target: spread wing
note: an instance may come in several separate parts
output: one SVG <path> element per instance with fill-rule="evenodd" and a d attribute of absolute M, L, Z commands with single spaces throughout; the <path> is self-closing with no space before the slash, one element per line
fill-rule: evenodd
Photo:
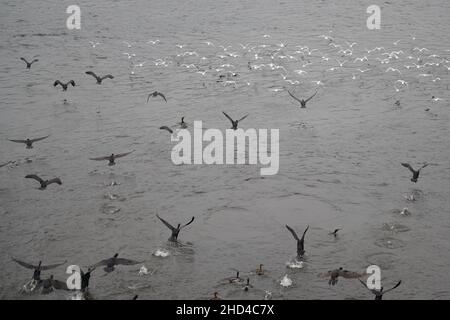
<path fill-rule="evenodd" d="M 237 121 L 239 121 L 239 122 L 245 119 L 249 114 L 246 115 Z"/>
<path fill-rule="evenodd" d="M 415 173 L 415 171 L 409 163 L 401 163 L 401 165 L 407 168 L 413 173 Z"/>
<path fill-rule="evenodd" d="M 339 275 L 345 278 L 358 278 L 362 276 L 363 275 L 356 273 L 358 272 L 354 272 L 346 270 L 340 270 L 339 273 Z"/>
<path fill-rule="evenodd" d="M 48 270 L 53 269 L 62 265 L 66 264 L 67 262 L 67 260 L 64 261 L 64 262 L 56 264 L 41 266 L 41 270 Z"/>
<path fill-rule="evenodd" d="M 176 228 L 175 228 L 170 224 L 166 221 L 160 217 L 158 216 L 160 215 L 156 215 L 169 229 L 173 231 L 174 230 L 176 230 Z"/>
<path fill-rule="evenodd" d="M 132 153 L 133 152 L 135 151 L 133 149 L 132 151 L 125 153 L 123 153 L 115 155 L 115 158 L 118 158 L 123 157 Z"/>
<path fill-rule="evenodd" d="M 193 222 L 195 217 L 191 217 L 193 218 L 186 224 L 181 227 L 182 228 L 186 227 L 187 226 Z"/>
<path fill-rule="evenodd" d="M 121 258 L 116 258 L 115 261 L 117 265 L 121 264 L 122 265 L 133 265 L 141 263 L 141 262 L 133 260 Z"/>
<path fill-rule="evenodd" d="M 45 139 L 50 136 L 48 135 L 43 137 L 32 139 L 31 140 L 32 143 Z"/>
<path fill-rule="evenodd" d="M 56 80 L 53 85 L 53 86 L 57 86 L 58 84 L 62 86 L 63 85 L 60 80 Z"/>
<path fill-rule="evenodd" d="M 33 270 L 37 268 L 37 266 L 32 265 L 14 258 L 13 256 L 12 259 L 14 261 L 20 265 L 28 269 L 29 269 Z"/>
<path fill-rule="evenodd" d="M 317 93 L 317 90 L 313 95 L 306 100 L 305 99 L 305 103 L 312 99 Z"/>
<path fill-rule="evenodd" d="M 309 227 L 309 225 L 308 225 L 304 232 L 302 238 L 302 242 L 304 240 L 306 232 L 308 231 Z"/>
<path fill-rule="evenodd" d="M 71 86 L 75 86 L 76 85 L 74 81 L 75 80 L 71 80 L 67 83 L 69 84 L 69 83 L 73 85 Z"/>
<path fill-rule="evenodd" d="M 51 183 L 56 183 L 60 185 L 62 185 L 62 180 L 61 182 L 60 178 L 54 178 L 48 181 L 48 185 L 53 184 Z"/>
<path fill-rule="evenodd" d="M 26 63 L 28 66 L 29 63 L 25 58 L 21 57 L 20 59 Z"/>
<path fill-rule="evenodd" d="M 149 94 L 147 98 L 147 103 L 152 95 L 153 97 L 153 94 L 157 91 L 154 92 Z"/>
<path fill-rule="evenodd" d="M 90 158 L 88 159 L 98 161 L 109 160 L 110 158 L 110 156 L 105 156 L 105 157 Z"/>
<path fill-rule="evenodd" d="M 372 290 L 368 288 L 365 282 L 364 282 L 360 279 L 357 280 L 368 290 L 372 292 Z"/>
<path fill-rule="evenodd" d="M 428 166 L 430 164 L 427 163 L 423 165 L 419 170 L 420 170 Z"/>
<path fill-rule="evenodd" d="M 30 174 L 32 175 L 26 175 L 25 178 L 28 178 L 33 179 L 39 182 L 39 183 L 43 183 L 44 182 L 43 179 L 42 179 L 38 176 L 34 174 Z"/>
<path fill-rule="evenodd" d="M 96 268 L 94 267 L 89 267 L 87 271 L 87 273 L 93 272 Z M 80 268 L 80 273 L 83 278 L 85 275 L 84 271 Z"/>
<path fill-rule="evenodd" d="M 91 71 L 88 71 L 84 73 L 92 76 L 97 79 L 98 79 L 98 77 L 95 73 Z"/>
<path fill-rule="evenodd" d="M 297 101 L 301 103 L 301 100 L 296 97 L 289 91 L 288 90 L 289 95 Z"/>
<path fill-rule="evenodd" d="M 19 143 L 25 143 L 28 141 L 24 140 L 10 140 L 8 141 Z"/>
<path fill-rule="evenodd" d="M 286 226 L 286 227 L 291 233 L 295 239 L 295 240 L 299 241 L 299 239 L 296 233 L 292 228 L 287 225 Z"/>
<path fill-rule="evenodd" d="M 100 79 L 103 80 L 109 78 L 109 79 L 113 79 L 114 77 L 111 75 L 109 74 L 104 76 Z"/>
<path fill-rule="evenodd" d="M 111 258 L 106 259 L 102 260 L 101 261 L 91 266 L 91 268 L 94 268 L 105 265 L 106 266 L 111 260 Z"/>
<path fill-rule="evenodd" d="M 34 59 L 30 64 L 32 64 L 39 61 L 38 59 Z"/>
<path fill-rule="evenodd" d="M 400 285 L 402 281 L 400 280 L 395 286 L 387 290 L 383 291 L 383 293 L 387 293 L 387 292 L 391 291 L 396 288 Z"/>
<path fill-rule="evenodd" d="M 162 93 L 159 92 L 156 94 L 160 96 L 167 102 L 166 98 Z"/>
<path fill-rule="evenodd" d="M 222 113 L 229 119 L 232 124 L 234 124 L 234 120 L 228 115 L 224 112 Z"/>
<path fill-rule="evenodd" d="M 173 130 L 166 126 L 162 126 L 158 129 L 166 130 L 172 134 L 173 134 Z"/>
<path fill-rule="evenodd" d="M 69 290 L 66 283 L 55 279 L 53 279 L 52 281 L 51 279 L 51 283 L 53 287 L 54 288 L 60 290 Z"/>

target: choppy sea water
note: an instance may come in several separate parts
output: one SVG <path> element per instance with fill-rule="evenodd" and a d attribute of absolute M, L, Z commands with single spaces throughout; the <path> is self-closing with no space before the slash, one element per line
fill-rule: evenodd
<path fill-rule="evenodd" d="M 82 14 L 80 31 L 65 28 L 67 3 L 52 1 L 3 1 L 0 5 L 1 42 L 0 75 L 0 163 L 13 162 L 0 169 L 0 267 L 0 297 L 4 299 L 67 299 L 67 293 L 59 291 L 46 295 L 21 295 L 19 290 L 32 274 L 12 261 L 11 256 L 30 262 L 56 263 L 64 260 L 85 267 L 119 252 L 121 257 L 139 260 L 152 272 L 139 276 L 141 265 L 121 266 L 107 276 L 99 267 L 91 277 L 90 292 L 95 299 L 128 299 L 137 293 L 141 299 L 206 299 L 216 291 L 225 299 L 263 299 L 265 290 L 271 291 L 274 299 L 373 299 L 357 280 L 343 279 L 331 288 L 322 273 L 340 267 L 363 273 L 368 264 L 380 265 L 385 287 L 401 279 L 402 285 L 385 297 L 392 299 L 450 299 L 448 268 L 450 247 L 449 222 L 449 78 L 446 59 L 450 59 L 449 1 L 386 1 L 380 4 L 382 12 L 381 29 L 374 31 L 366 28 L 368 1 L 137 1 L 78 1 Z M 157 129 L 162 125 L 174 125 L 184 115 L 188 124 L 201 119 L 207 128 L 228 129 L 230 124 L 221 111 L 237 116 L 250 114 L 240 125 L 244 128 L 276 128 L 280 130 L 280 170 L 277 175 L 261 178 L 258 166 L 244 165 L 173 165 L 169 156 L 173 145 L 167 132 Z M 300 233 L 310 225 L 305 241 L 306 257 L 302 268 L 287 269 L 286 264 L 295 255 L 296 243 L 283 225 L 288 224 Z M 267 270 L 266 276 L 249 275 L 254 288 L 245 293 L 239 286 L 221 284 L 223 278 L 234 275 L 233 267 L 247 277 L 261 262 Z M 169 230 L 156 218 L 156 213 L 174 223 L 197 219 L 179 234 L 184 246 L 178 248 L 168 245 Z M 36 183 L 22 177 L 31 173 L 63 179 L 63 186 L 51 185 L 44 191 L 37 190 Z M 112 168 L 88 158 L 136 150 Z M 416 185 L 409 181 L 411 173 L 399 164 L 408 161 L 414 166 L 428 162 Z M 49 135 L 31 150 L 7 140 Z M 287 88 L 303 98 L 319 91 L 303 110 L 287 93 Z M 86 71 L 115 75 L 99 87 Z M 77 82 L 65 92 L 51 86 L 56 79 Z M 164 93 L 169 102 L 145 98 L 155 89 Z M 348 56 L 319 35 L 333 36 L 333 43 L 354 51 Z M 239 74 L 230 83 L 216 82 L 227 71 Z M 65 280 L 65 267 L 42 273 Z M 19 57 L 40 59 L 28 71 Z M 286 273 L 294 283 L 286 289 L 279 284 Z M 337 239 L 327 234 L 335 228 L 342 228 Z M 153 254 L 165 249 L 170 253 L 166 258 Z M 397 57 L 382 54 L 401 50 Z M 398 213 L 407 206 L 410 216 Z M 365 51 L 382 46 L 386 51 Z M 415 202 L 404 198 L 414 193 Z M 367 55 L 369 61 L 354 61 Z M 329 71 L 347 59 L 342 67 Z M 207 69 L 205 76 L 195 72 Z"/>

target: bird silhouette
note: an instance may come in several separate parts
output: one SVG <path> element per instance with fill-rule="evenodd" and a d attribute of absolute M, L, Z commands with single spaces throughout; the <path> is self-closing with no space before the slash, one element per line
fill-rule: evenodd
<path fill-rule="evenodd" d="M 181 229 L 187 226 L 193 222 L 195 218 L 196 217 L 192 217 L 192 218 L 189 222 L 182 226 L 180 225 L 182 224 L 178 224 L 176 228 L 174 227 L 169 223 L 158 215 L 156 215 L 162 222 L 165 225 L 170 229 L 172 233 L 170 239 L 169 237 L 169 241 L 176 242 L 177 242 L 178 236 Z"/>
<path fill-rule="evenodd" d="M 286 224 L 286 228 L 290 231 L 294 238 L 297 242 L 297 256 L 298 258 L 302 258 L 305 252 L 304 247 L 304 241 L 305 235 L 309 228 L 309 226 L 308 225 L 304 232 L 302 238 L 298 238 L 298 237 L 296 233 L 292 228 L 287 225 Z"/>
<path fill-rule="evenodd" d="M 229 115 L 224 112 L 222 113 L 229 119 L 232 124 L 232 125 L 231 129 L 236 130 L 237 130 L 238 126 L 238 123 L 243 120 L 248 116 L 248 114 L 238 120 L 233 120 Z"/>
<path fill-rule="evenodd" d="M 88 71 L 84 73 L 90 75 L 91 75 L 96 79 L 97 83 L 98 84 L 102 84 L 102 82 L 103 80 L 108 78 L 110 79 L 114 79 L 114 77 L 113 76 L 109 74 L 102 77 L 98 76 L 93 72 L 92 71 Z"/>
<path fill-rule="evenodd" d="M 29 174 L 31 175 L 26 175 L 25 178 L 28 178 L 33 179 L 39 182 L 40 184 L 40 188 L 38 189 L 42 190 L 46 189 L 49 184 L 55 183 L 59 185 L 62 185 L 62 182 L 59 177 L 58 179 L 57 177 L 49 180 L 44 180 L 38 176 L 34 174 Z"/>
<path fill-rule="evenodd" d="M 155 92 L 149 94 L 147 98 L 147 102 L 149 101 L 150 97 L 154 97 L 161 96 L 165 101 L 166 103 L 167 101 L 165 96 L 163 96 L 165 95 L 157 91 L 153 91 Z"/>
<path fill-rule="evenodd" d="M 402 167 L 403 166 L 407 168 L 411 171 L 413 175 L 411 179 L 412 182 L 416 183 L 419 177 L 419 176 L 421 169 L 422 169 L 429 165 L 427 164 L 425 164 L 417 170 L 414 170 L 410 164 L 408 163 L 402 163 Z"/>
<path fill-rule="evenodd" d="M 39 61 L 38 59 L 34 59 L 30 62 L 28 62 L 25 58 L 21 57 L 20 59 L 26 63 L 26 68 L 29 69 L 31 68 L 32 64 Z"/>
<path fill-rule="evenodd" d="M 317 93 L 317 90 L 312 96 L 305 100 L 304 99 L 300 99 L 296 97 L 289 91 L 288 90 L 289 95 L 297 101 L 300 102 L 301 106 L 301 108 L 306 108 L 306 103 L 312 99 Z"/>
<path fill-rule="evenodd" d="M 74 81 L 75 80 L 71 80 L 66 83 L 62 83 L 60 80 L 56 80 L 53 85 L 55 88 L 58 84 L 62 87 L 63 91 L 67 91 L 68 86 L 70 83 L 73 87 L 74 86 L 76 85 Z"/>
<path fill-rule="evenodd" d="M 22 143 L 26 144 L 26 148 L 28 149 L 32 149 L 33 147 L 33 143 L 47 138 L 50 135 L 42 137 L 31 139 L 28 138 L 24 140 L 9 140 L 9 141 L 18 143 Z"/>
<path fill-rule="evenodd" d="M 101 161 L 107 160 L 109 161 L 107 165 L 112 166 L 116 164 L 115 159 L 123 157 L 128 155 L 135 151 L 134 150 L 126 153 L 116 154 L 112 154 L 109 156 L 100 157 L 94 158 L 89 158 L 90 160 Z"/>

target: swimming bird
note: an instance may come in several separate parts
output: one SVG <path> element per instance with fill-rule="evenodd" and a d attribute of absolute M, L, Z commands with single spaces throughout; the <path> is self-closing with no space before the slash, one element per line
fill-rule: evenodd
<path fill-rule="evenodd" d="M 248 291 L 249 289 L 249 287 L 251 287 L 250 283 L 250 279 L 248 278 L 247 277 L 246 284 L 244 287 L 244 291 Z"/>
<path fill-rule="evenodd" d="M 362 280 L 358 279 L 363 285 L 365 287 L 372 293 L 375 295 L 375 300 L 382 300 L 383 295 L 393 290 L 398 287 L 401 283 L 402 282 L 401 280 L 393 287 L 387 290 L 383 290 L 385 289 L 382 287 L 378 290 L 374 289 L 369 289 L 366 284 Z"/>
<path fill-rule="evenodd" d="M 56 80 L 53 85 L 55 88 L 58 84 L 62 87 L 63 91 L 66 91 L 67 89 L 69 84 L 72 84 L 70 85 L 75 86 L 75 82 L 72 80 L 71 80 L 66 83 L 62 83 L 60 80 Z"/>
<path fill-rule="evenodd" d="M 20 59 L 26 63 L 26 68 L 29 69 L 30 69 L 32 64 L 39 61 L 38 59 L 34 59 L 30 62 L 28 62 L 25 58 L 21 57 Z"/>
<path fill-rule="evenodd" d="M 44 180 L 38 176 L 34 174 L 30 174 L 32 175 L 26 175 L 25 178 L 30 178 L 35 180 L 39 182 L 40 184 L 40 190 L 43 190 L 47 188 L 47 186 L 53 183 L 57 183 L 58 185 L 62 185 L 62 182 L 59 177 L 58 179 L 57 177 L 49 180 Z"/>
<path fill-rule="evenodd" d="M 98 84 L 102 84 L 102 81 L 105 79 L 110 78 L 108 79 L 112 79 L 114 78 L 113 76 L 109 74 L 102 77 L 98 76 L 93 72 L 92 71 L 88 71 L 84 73 L 90 75 L 91 75 L 96 79 L 97 83 Z"/>
<path fill-rule="evenodd" d="M 162 93 L 155 91 L 154 92 L 149 94 L 147 99 L 147 103 L 149 101 L 150 97 L 157 97 L 158 95 L 160 96 L 167 102 L 166 98 Z"/>
<path fill-rule="evenodd" d="M 246 115 L 238 120 L 234 120 L 228 115 L 224 112 L 222 113 L 229 119 L 232 124 L 232 128 L 230 129 L 237 130 L 238 124 L 238 123 L 246 118 L 249 114 Z"/>
<path fill-rule="evenodd" d="M 107 160 L 109 161 L 108 165 L 111 166 L 115 165 L 115 159 L 126 156 L 135 151 L 133 150 L 131 151 L 126 153 L 116 154 L 112 154 L 109 156 L 94 158 L 90 158 L 90 160 L 101 161 Z"/>
<path fill-rule="evenodd" d="M 361 275 L 355 272 L 345 270 L 341 267 L 338 269 L 336 269 L 328 272 L 327 275 L 330 276 L 329 282 L 329 285 L 336 285 L 338 281 L 338 277 L 340 276 L 344 278 L 357 278 L 361 277 Z"/>
<path fill-rule="evenodd" d="M 294 238 L 297 242 L 297 256 L 298 258 L 302 258 L 305 252 L 304 247 L 304 241 L 305 235 L 308 229 L 309 229 L 309 224 L 305 230 L 301 239 L 299 239 L 296 233 L 292 228 L 287 225 L 286 224 L 286 228 L 290 231 Z"/>
<path fill-rule="evenodd" d="M 220 296 L 219 298 L 218 296 L 218 292 L 214 292 L 214 296 L 209 300 L 221 300 Z"/>
<path fill-rule="evenodd" d="M 49 135 L 46 136 L 38 138 L 30 139 L 28 138 L 24 140 L 10 140 L 8 141 L 19 143 L 25 143 L 27 149 L 32 149 L 33 147 L 33 143 L 47 138 Z"/>
<path fill-rule="evenodd" d="M 337 236 L 337 232 L 342 229 L 337 228 L 339 229 L 336 229 L 332 232 L 329 233 L 329 235 L 334 235 L 335 238 Z"/>
<path fill-rule="evenodd" d="M 176 228 L 163 219 L 157 214 L 156 216 L 172 231 L 171 237 L 167 240 L 174 242 L 177 242 L 177 240 L 179 233 L 181 230 L 183 228 L 187 226 L 193 222 L 195 217 L 191 217 L 193 218 L 186 224 L 182 226 L 180 225 L 182 224 L 178 224 Z"/>
<path fill-rule="evenodd" d="M 412 182 L 416 183 L 419 177 L 419 176 L 421 169 L 422 169 L 429 165 L 427 163 L 425 164 L 417 170 L 414 170 L 410 164 L 408 163 L 401 163 L 401 165 L 407 168 L 413 173 L 413 177 L 411 179 Z"/>
<path fill-rule="evenodd" d="M 111 272 L 114 271 L 116 265 L 135 265 L 143 262 L 141 262 L 133 260 L 121 258 L 118 258 L 119 253 L 116 253 L 113 257 L 106 259 L 103 260 L 91 266 L 91 268 L 95 268 L 101 266 L 105 266 L 104 270 L 107 272 Z"/>
<path fill-rule="evenodd" d="M 182 129 L 184 129 L 188 127 L 188 126 L 184 120 L 185 117 L 184 116 L 181 118 L 181 122 L 179 124 Z"/>
<path fill-rule="evenodd" d="M 265 265 L 261 264 L 260 264 L 258 269 L 256 269 L 256 274 L 259 275 L 264 275 L 264 271 L 262 267 Z"/>
<path fill-rule="evenodd" d="M 28 269 L 34 270 L 33 275 L 33 280 L 40 281 L 40 277 L 41 271 L 53 269 L 62 265 L 66 263 L 68 261 L 65 261 L 61 263 L 49 265 L 42 265 L 42 261 L 39 261 L 38 265 L 33 265 L 19 260 L 12 257 L 12 260 L 22 266 Z"/>
<path fill-rule="evenodd" d="M 170 133 L 173 134 L 173 130 L 167 126 L 162 126 L 158 129 L 165 130 L 166 130 Z"/>
<path fill-rule="evenodd" d="M 317 93 L 317 91 L 310 97 L 308 99 L 304 100 L 305 99 L 300 99 L 296 97 L 288 90 L 289 95 L 297 101 L 300 102 L 301 106 L 301 108 L 306 108 L 306 103 L 312 99 Z"/>
<path fill-rule="evenodd" d="M 243 281 L 240 277 L 240 273 L 237 269 L 236 272 L 236 276 L 234 277 L 227 278 L 227 281 L 230 283 L 238 283 Z"/>

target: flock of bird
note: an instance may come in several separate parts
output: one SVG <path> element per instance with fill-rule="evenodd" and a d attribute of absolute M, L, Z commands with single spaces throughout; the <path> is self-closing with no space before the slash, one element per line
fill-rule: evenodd
<path fill-rule="evenodd" d="M 234 88 L 253 85 L 244 75 L 262 73 L 280 77 L 281 83 L 279 87 L 268 89 L 276 92 L 284 91 L 303 108 L 325 87 L 330 73 L 341 71 L 349 75 L 352 79 L 380 72 L 391 73 L 397 77 L 392 81 L 395 92 L 406 89 L 411 83 L 418 82 L 420 78 L 429 77 L 432 84 L 441 80 L 432 74 L 435 72 L 442 72 L 450 70 L 447 59 L 435 54 L 430 54 L 430 50 L 412 45 L 406 48 L 389 51 L 383 47 L 363 50 L 364 55 L 356 57 L 357 43 L 339 42 L 330 35 L 320 35 L 324 42 L 321 50 L 302 45 L 283 43 L 253 43 L 230 46 L 217 45 L 209 41 L 203 42 L 201 46 L 211 51 L 203 56 L 194 50 L 181 52 L 152 61 L 155 67 L 165 68 L 171 65 L 177 68 L 185 69 L 199 75 L 204 87 L 208 85 L 221 85 Z M 47 278 L 41 278 L 41 272 L 59 267 L 67 262 L 43 266 L 41 261 L 36 265 L 13 258 L 16 263 L 33 271 L 32 281 L 27 284 L 29 292 L 41 287 L 43 294 L 55 289 L 68 290 L 66 282 L 57 280 L 51 275 Z M 106 272 L 112 272 L 117 265 L 135 265 L 143 262 L 118 257 L 117 252 L 113 257 L 105 259 L 88 267 L 86 272 L 81 271 L 82 284 L 80 292 L 87 293 L 91 272 L 103 265 Z M 336 285 L 339 277 L 348 278 L 357 278 L 366 287 L 365 283 L 361 280 L 362 274 L 346 270 L 341 267 L 325 273 L 329 280 L 329 285 Z M 301 263 L 305 253 L 305 236 L 310 226 L 307 226 L 300 238 L 292 227 L 286 225 L 287 230 L 291 233 L 297 245 L 296 263 Z M 171 231 L 170 242 L 178 243 L 178 237 L 181 230 L 193 223 L 195 217 L 183 225 L 179 224 L 175 227 L 158 215 L 156 217 Z M 61 179 L 57 177 L 46 180 L 35 174 L 28 174 L 24 178 L 36 180 L 42 190 L 53 184 L 63 185 Z M 316 86 L 315 92 L 306 99 L 300 98 L 295 94 L 296 87 L 312 83 Z M 226 279 L 225 283 L 242 285 L 243 290 L 247 291 L 253 287 L 250 283 L 250 278 L 241 278 L 238 270 L 236 276 Z M 127 156 L 134 151 L 91 158 L 96 161 L 108 161 L 109 166 L 116 165 L 116 159 Z M 131 61 L 131 75 L 135 74 L 137 69 L 143 67 L 147 61 L 135 63 L 136 53 L 125 52 L 126 58 Z M 50 136 L 35 138 L 27 138 L 23 140 L 11 139 L 12 142 L 25 144 L 26 148 L 31 149 L 35 143 L 46 139 Z M 411 181 L 417 183 L 420 172 L 429 164 L 425 164 L 416 170 L 409 163 L 400 163 L 412 173 Z M 93 77 L 99 86 L 106 79 L 116 79 L 110 74 L 99 76 L 90 70 L 84 73 Z M 369 289 L 375 296 L 375 300 L 381 300 L 384 294 L 398 287 L 400 282 L 388 290 Z M 236 130 L 239 123 L 246 118 L 248 114 L 236 120 L 223 111 L 223 115 L 231 122 L 231 128 Z M 76 86 L 74 79 L 64 82 L 55 79 L 54 87 L 60 85 L 64 92 L 68 89 L 69 85 Z M 152 98 L 161 98 L 167 103 L 167 96 L 159 91 L 155 91 L 147 95 L 147 102 Z M 39 66 L 39 59 L 33 59 L 30 63 L 24 58 L 19 58 L 26 63 L 26 68 L 30 70 L 35 63 Z M 292 282 L 287 275 L 281 280 L 281 286 L 289 286 Z M 263 276 L 265 272 L 262 264 L 253 272 L 258 276 Z M 323 67 L 322 71 L 310 71 L 311 65 L 319 65 Z M 161 125 L 160 129 L 173 133 L 173 127 Z M 188 125 L 182 117 L 179 127 L 185 129 Z M 150 45 L 158 45 L 162 42 L 158 39 L 146 43 Z M 238 62 L 245 66 L 243 73 L 237 69 Z M 329 234 L 338 237 L 339 227 Z M 408 40 L 399 40 L 392 44 L 396 46 Z M 97 48 L 101 43 L 91 42 L 92 48 Z M 219 293 L 215 292 L 212 300 L 220 299 Z M 271 293 L 267 290 L 264 299 L 270 299 Z M 177 49 L 184 49 L 187 45 L 178 44 Z M 129 49 L 133 48 L 132 43 L 124 42 Z M 443 100 L 432 95 L 432 101 Z M 310 72 L 316 79 L 308 78 Z M 268 40 L 269 34 L 262 37 Z M 11 162 L 0 165 L 5 167 Z"/>

